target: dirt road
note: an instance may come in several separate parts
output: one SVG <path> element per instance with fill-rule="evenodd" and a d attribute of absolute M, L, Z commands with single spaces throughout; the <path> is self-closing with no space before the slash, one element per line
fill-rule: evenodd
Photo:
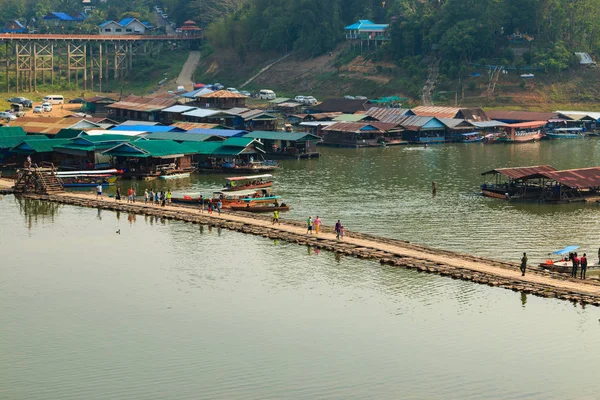
<path fill-rule="evenodd" d="M 195 71 L 200 61 L 201 55 L 199 51 L 190 51 L 188 58 L 183 66 L 181 71 L 176 81 L 176 86 L 184 86 L 186 90 L 192 91 L 194 83 L 192 78 Z"/>

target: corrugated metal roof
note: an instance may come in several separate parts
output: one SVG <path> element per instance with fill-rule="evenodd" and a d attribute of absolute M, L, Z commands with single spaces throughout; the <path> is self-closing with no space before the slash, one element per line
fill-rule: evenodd
<path fill-rule="evenodd" d="M 303 132 L 292 132 L 270 131 L 254 131 L 245 135 L 244 137 L 252 138 L 257 139 L 276 140 L 297 141 L 315 141 L 322 140 L 317 136 L 309 133 Z"/>
<path fill-rule="evenodd" d="M 365 112 L 365 114 L 380 121 L 385 118 L 391 116 L 404 116 L 409 111 L 408 109 L 394 108 L 372 107 Z"/>
<path fill-rule="evenodd" d="M 181 105 L 175 105 L 173 106 L 172 106 L 162 110 L 161 112 L 172 113 L 181 113 L 189 111 L 196 109 L 196 107 L 193 107 Z"/>
<path fill-rule="evenodd" d="M 361 114 L 341 114 L 332 119 L 334 120 L 332 121 L 347 122 L 357 122 L 362 120 L 369 117 L 367 116 L 369 115 Z"/>
<path fill-rule="evenodd" d="M 177 103 L 173 97 L 146 97 L 131 95 L 120 101 L 106 106 L 107 108 L 131 110 L 143 112 L 150 112 L 159 111 L 172 106 Z"/>
<path fill-rule="evenodd" d="M 146 135 L 145 138 L 151 140 L 171 140 L 179 142 L 202 142 L 207 140 L 213 137 L 221 137 L 216 134 L 217 130 L 211 130 L 216 133 L 212 135 L 204 134 L 195 134 L 187 132 L 157 132 Z"/>
<path fill-rule="evenodd" d="M 595 112 L 575 111 L 556 111 L 558 114 L 570 117 L 572 116 L 575 117 L 580 117 L 577 119 L 588 117 L 597 121 L 600 120 L 600 112 Z"/>
<path fill-rule="evenodd" d="M 18 126 L 3 126 L 1 127 L 0 128 L 0 138 L 10 137 L 21 136 L 25 136 L 26 134 L 22 127 Z"/>
<path fill-rule="evenodd" d="M 600 187 L 600 167 L 592 167 L 590 168 L 575 169 L 546 172 L 539 174 L 545 177 L 556 181 L 563 185 L 567 186 L 571 188 L 580 189 L 595 188 Z"/>
<path fill-rule="evenodd" d="M 452 107 L 428 106 L 418 106 L 410 110 L 417 116 L 435 117 L 442 118 L 455 118 L 461 109 Z"/>
<path fill-rule="evenodd" d="M 318 121 L 333 120 L 334 118 L 344 114 L 341 112 L 329 112 L 325 113 L 320 113 L 308 114 L 307 116 L 313 119 Z"/>
<path fill-rule="evenodd" d="M 438 120 L 442 122 L 445 126 L 451 129 L 460 129 L 458 128 L 472 129 L 473 125 L 463 119 L 447 118 L 438 118 Z"/>
<path fill-rule="evenodd" d="M 32 137 L 30 136 L 22 135 L 24 136 L 16 136 L 0 137 L 0 149 L 10 149 L 28 139 Z M 46 138 L 45 136 L 41 136 L 42 138 Z"/>
<path fill-rule="evenodd" d="M 400 124 L 407 118 L 410 116 L 404 115 L 389 115 L 381 118 L 379 122 L 387 123 Z"/>
<path fill-rule="evenodd" d="M 201 129 L 193 129 L 188 131 L 188 133 L 196 134 L 215 135 L 223 137 L 239 137 L 244 135 L 248 131 L 242 130 L 236 130 L 214 129 Z"/>
<path fill-rule="evenodd" d="M 119 126 L 123 126 L 140 125 L 144 125 L 151 126 L 160 125 L 160 122 L 147 121 L 129 120 L 117 125 Z"/>
<path fill-rule="evenodd" d="M 134 142 L 122 143 L 104 152 L 104 154 L 111 155 L 118 155 L 125 156 L 125 149 L 133 150 L 133 152 L 127 154 L 132 157 L 160 157 L 175 156 L 194 153 L 193 149 L 177 142 L 169 140 L 138 140 Z"/>
<path fill-rule="evenodd" d="M 255 119 L 276 119 L 278 118 L 274 115 L 262 110 L 250 110 L 246 112 L 245 112 L 239 115 L 246 121 L 247 121 Z"/>
<path fill-rule="evenodd" d="M 23 141 L 11 149 L 12 152 L 28 154 L 39 153 L 46 153 L 53 152 L 55 146 L 63 145 L 69 141 L 68 139 L 49 139 L 47 138 L 43 139 L 39 138 L 35 139 L 28 138 Z"/>
<path fill-rule="evenodd" d="M 492 110 L 490 111 L 486 111 L 487 116 L 493 120 L 506 121 L 518 121 L 522 122 L 531 121 L 539 121 L 543 120 L 546 121 L 558 118 L 558 113 L 544 112 L 511 111 Z"/>
<path fill-rule="evenodd" d="M 428 123 L 432 120 L 438 118 L 429 116 L 410 116 L 399 122 L 401 126 L 408 130 L 420 130 Z M 436 129 L 435 127 L 431 129 Z"/>
<path fill-rule="evenodd" d="M 198 128 L 207 129 L 211 129 L 215 128 L 219 126 L 218 124 L 203 123 L 193 122 L 189 122 L 181 121 L 179 122 L 174 123 L 170 126 L 174 126 L 182 129 L 187 131 Z"/>
<path fill-rule="evenodd" d="M 220 143 L 225 146 L 242 147 L 246 147 L 255 142 L 255 139 L 250 137 L 229 137 L 231 138 L 227 138 L 224 142 Z"/>
<path fill-rule="evenodd" d="M 356 133 L 363 132 L 363 128 L 368 126 L 372 126 L 377 129 L 371 130 L 371 132 L 381 131 L 373 125 L 369 123 L 353 122 L 339 122 L 322 129 L 326 131 L 350 132 Z"/>
<path fill-rule="evenodd" d="M 198 108 L 187 112 L 185 112 L 181 115 L 187 116 L 201 118 L 209 117 L 220 113 L 220 111 L 218 110 L 206 109 L 202 109 Z"/>
<path fill-rule="evenodd" d="M 226 111 L 230 114 L 240 115 L 247 112 L 251 111 L 255 111 L 248 108 L 240 107 L 235 107 L 227 110 Z M 261 111 L 263 110 L 258 110 Z"/>
<path fill-rule="evenodd" d="M 83 118 L 72 118 L 50 117 L 40 117 L 26 116 L 11 122 L 11 126 L 19 126 L 23 128 L 26 133 L 33 134 L 45 134 L 52 135 L 57 134 L 60 130 L 74 126 L 84 120 Z"/>
<path fill-rule="evenodd" d="M 556 171 L 556 169 L 550 165 L 542 165 L 538 166 L 521 167 L 509 168 L 501 168 L 488 171 L 482 173 L 481 175 L 500 174 L 505 176 L 511 179 L 521 179 L 528 176 L 550 172 Z"/>
<path fill-rule="evenodd" d="M 195 97 L 206 98 L 247 98 L 247 96 L 243 95 L 240 93 L 236 93 L 225 90 L 220 90 L 218 91 L 201 95 Z"/>
<path fill-rule="evenodd" d="M 128 125 L 126 126 L 117 126 L 112 128 L 111 131 L 123 131 L 136 132 L 134 131 L 141 132 L 147 132 L 151 133 L 156 132 L 174 132 L 179 131 L 180 133 L 183 129 L 173 126 L 161 126 L 157 125 L 153 126 L 143 125 Z"/>
<path fill-rule="evenodd" d="M 473 121 L 469 122 L 473 125 L 478 128 L 489 128 L 506 126 L 506 124 L 502 122 L 493 120 L 489 120 L 491 121 L 483 121 L 479 122 Z"/>
<path fill-rule="evenodd" d="M 365 105 L 368 103 L 368 100 L 357 100 L 335 99 L 325 99 L 319 104 L 309 107 L 310 110 L 318 113 L 322 112 L 326 113 L 331 112 L 340 112 L 344 113 L 353 114 L 358 111 L 365 111 L 366 109 Z"/>

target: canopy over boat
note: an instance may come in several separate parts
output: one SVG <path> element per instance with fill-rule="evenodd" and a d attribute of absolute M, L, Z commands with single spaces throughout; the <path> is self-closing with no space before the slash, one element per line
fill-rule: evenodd
<path fill-rule="evenodd" d="M 243 176 L 235 177 L 231 177 L 225 178 L 226 180 L 231 181 L 250 180 L 260 179 L 265 178 L 270 178 L 274 177 L 270 174 L 263 174 L 261 175 Z"/>
<path fill-rule="evenodd" d="M 242 190 L 233 192 L 227 191 L 218 191 L 212 192 L 215 194 L 227 196 L 232 196 L 241 197 L 253 195 L 258 191 L 255 189 L 251 190 Z"/>
<path fill-rule="evenodd" d="M 87 175 L 106 174 L 113 174 L 118 172 L 118 170 L 116 169 L 107 169 L 105 170 L 94 170 L 72 171 L 59 171 L 55 173 L 58 176 L 83 175 Z"/>
<path fill-rule="evenodd" d="M 552 253 L 552 254 L 559 255 L 563 255 L 574 251 L 580 248 L 580 246 L 568 246 L 564 248 L 553 252 Z"/>

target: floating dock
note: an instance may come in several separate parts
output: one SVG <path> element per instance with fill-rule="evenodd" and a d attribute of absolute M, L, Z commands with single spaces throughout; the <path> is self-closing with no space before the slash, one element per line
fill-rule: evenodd
<path fill-rule="evenodd" d="M 402 268 L 412 269 L 425 273 L 433 273 L 449 277 L 549 298 L 555 298 L 585 304 L 600 306 L 600 283 L 597 279 L 575 280 L 565 275 L 541 270 L 537 267 L 531 267 L 527 272 L 526 277 L 522 277 L 517 264 L 510 263 L 413 244 L 409 242 L 348 231 L 343 241 L 337 240 L 333 228 L 328 226 L 322 226 L 320 235 L 306 233 L 305 223 L 283 219 L 281 225 L 272 225 L 270 216 L 262 216 L 242 212 L 202 213 L 196 207 L 169 205 L 165 207 L 139 202 L 131 204 L 116 202 L 114 198 L 97 199 L 94 194 L 61 192 L 49 194 L 23 194 L 27 198 L 55 202 L 65 204 L 145 215 L 226 229 L 304 245 L 364 259 L 374 260 L 387 265 Z"/>

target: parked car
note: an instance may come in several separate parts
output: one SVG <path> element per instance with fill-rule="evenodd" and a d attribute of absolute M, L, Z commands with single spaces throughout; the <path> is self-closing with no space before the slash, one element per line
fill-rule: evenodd
<path fill-rule="evenodd" d="M 304 99 L 303 103 L 307 105 L 312 105 L 317 104 L 317 99 L 312 96 L 305 96 Z"/>
<path fill-rule="evenodd" d="M 44 102 L 46 103 L 42 103 L 42 107 L 44 112 L 51 112 L 52 110 L 52 104 L 48 102 Z"/>
<path fill-rule="evenodd" d="M 29 100 L 24 97 L 13 97 L 6 100 L 10 103 L 14 103 L 21 104 L 25 101 L 27 101 Z"/>
<path fill-rule="evenodd" d="M 33 108 L 33 113 L 43 113 L 44 111 L 42 106 L 40 105 L 38 105 Z"/>
<path fill-rule="evenodd" d="M 364 96 L 355 96 L 355 99 L 358 100 L 367 100 L 368 98 Z"/>
<path fill-rule="evenodd" d="M 10 112 L 17 117 L 21 117 L 25 116 L 24 106 L 22 104 L 16 103 L 12 103 Z"/>
<path fill-rule="evenodd" d="M 8 120 L 9 121 L 13 121 L 17 119 L 17 117 L 10 112 L 4 111 L 6 112 L 0 112 L 0 119 Z"/>
<path fill-rule="evenodd" d="M 33 104 L 31 100 L 27 99 L 24 99 L 26 100 L 21 103 L 24 107 L 31 108 L 33 107 Z"/>
<path fill-rule="evenodd" d="M 245 96 L 250 97 L 251 97 L 251 93 L 247 91 L 240 91 L 239 93 Z"/>
<path fill-rule="evenodd" d="M 274 100 L 276 97 L 276 95 L 274 91 L 266 89 L 263 89 L 259 91 L 259 96 L 257 96 L 261 99 L 268 100 Z"/>
<path fill-rule="evenodd" d="M 343 97 L 345 98 L 343 99 L 348 100 L 355 100 L 355 97 L 353 96 L 347 95 Z"/>
<path fill-rule="evenodd" d="M 80 104 L 84 103 L 84 99 L 79 97 L 77 98 L 72 99 L 67 103 L 74 104 Z"/>
<path fill-rule="evenodd" d="M 294 98 L 294 101 L 299 103 L 304 104 L 305 98 L 305 96 L 304 96 L 299 95 Z"/>
<path fill-rule="evenodd" d="M 230 87 L 226 89 L 228 91 L 234 93 L 239 93 L 239 92 L 236 88 L 232 87 Z"/>
<path fill-rule="evenodd" d="M 213 90 L 223 90 L 225 88 L 222 84 L 218 83 L 215 83 L 211 86 L 213 86 Z"/>

